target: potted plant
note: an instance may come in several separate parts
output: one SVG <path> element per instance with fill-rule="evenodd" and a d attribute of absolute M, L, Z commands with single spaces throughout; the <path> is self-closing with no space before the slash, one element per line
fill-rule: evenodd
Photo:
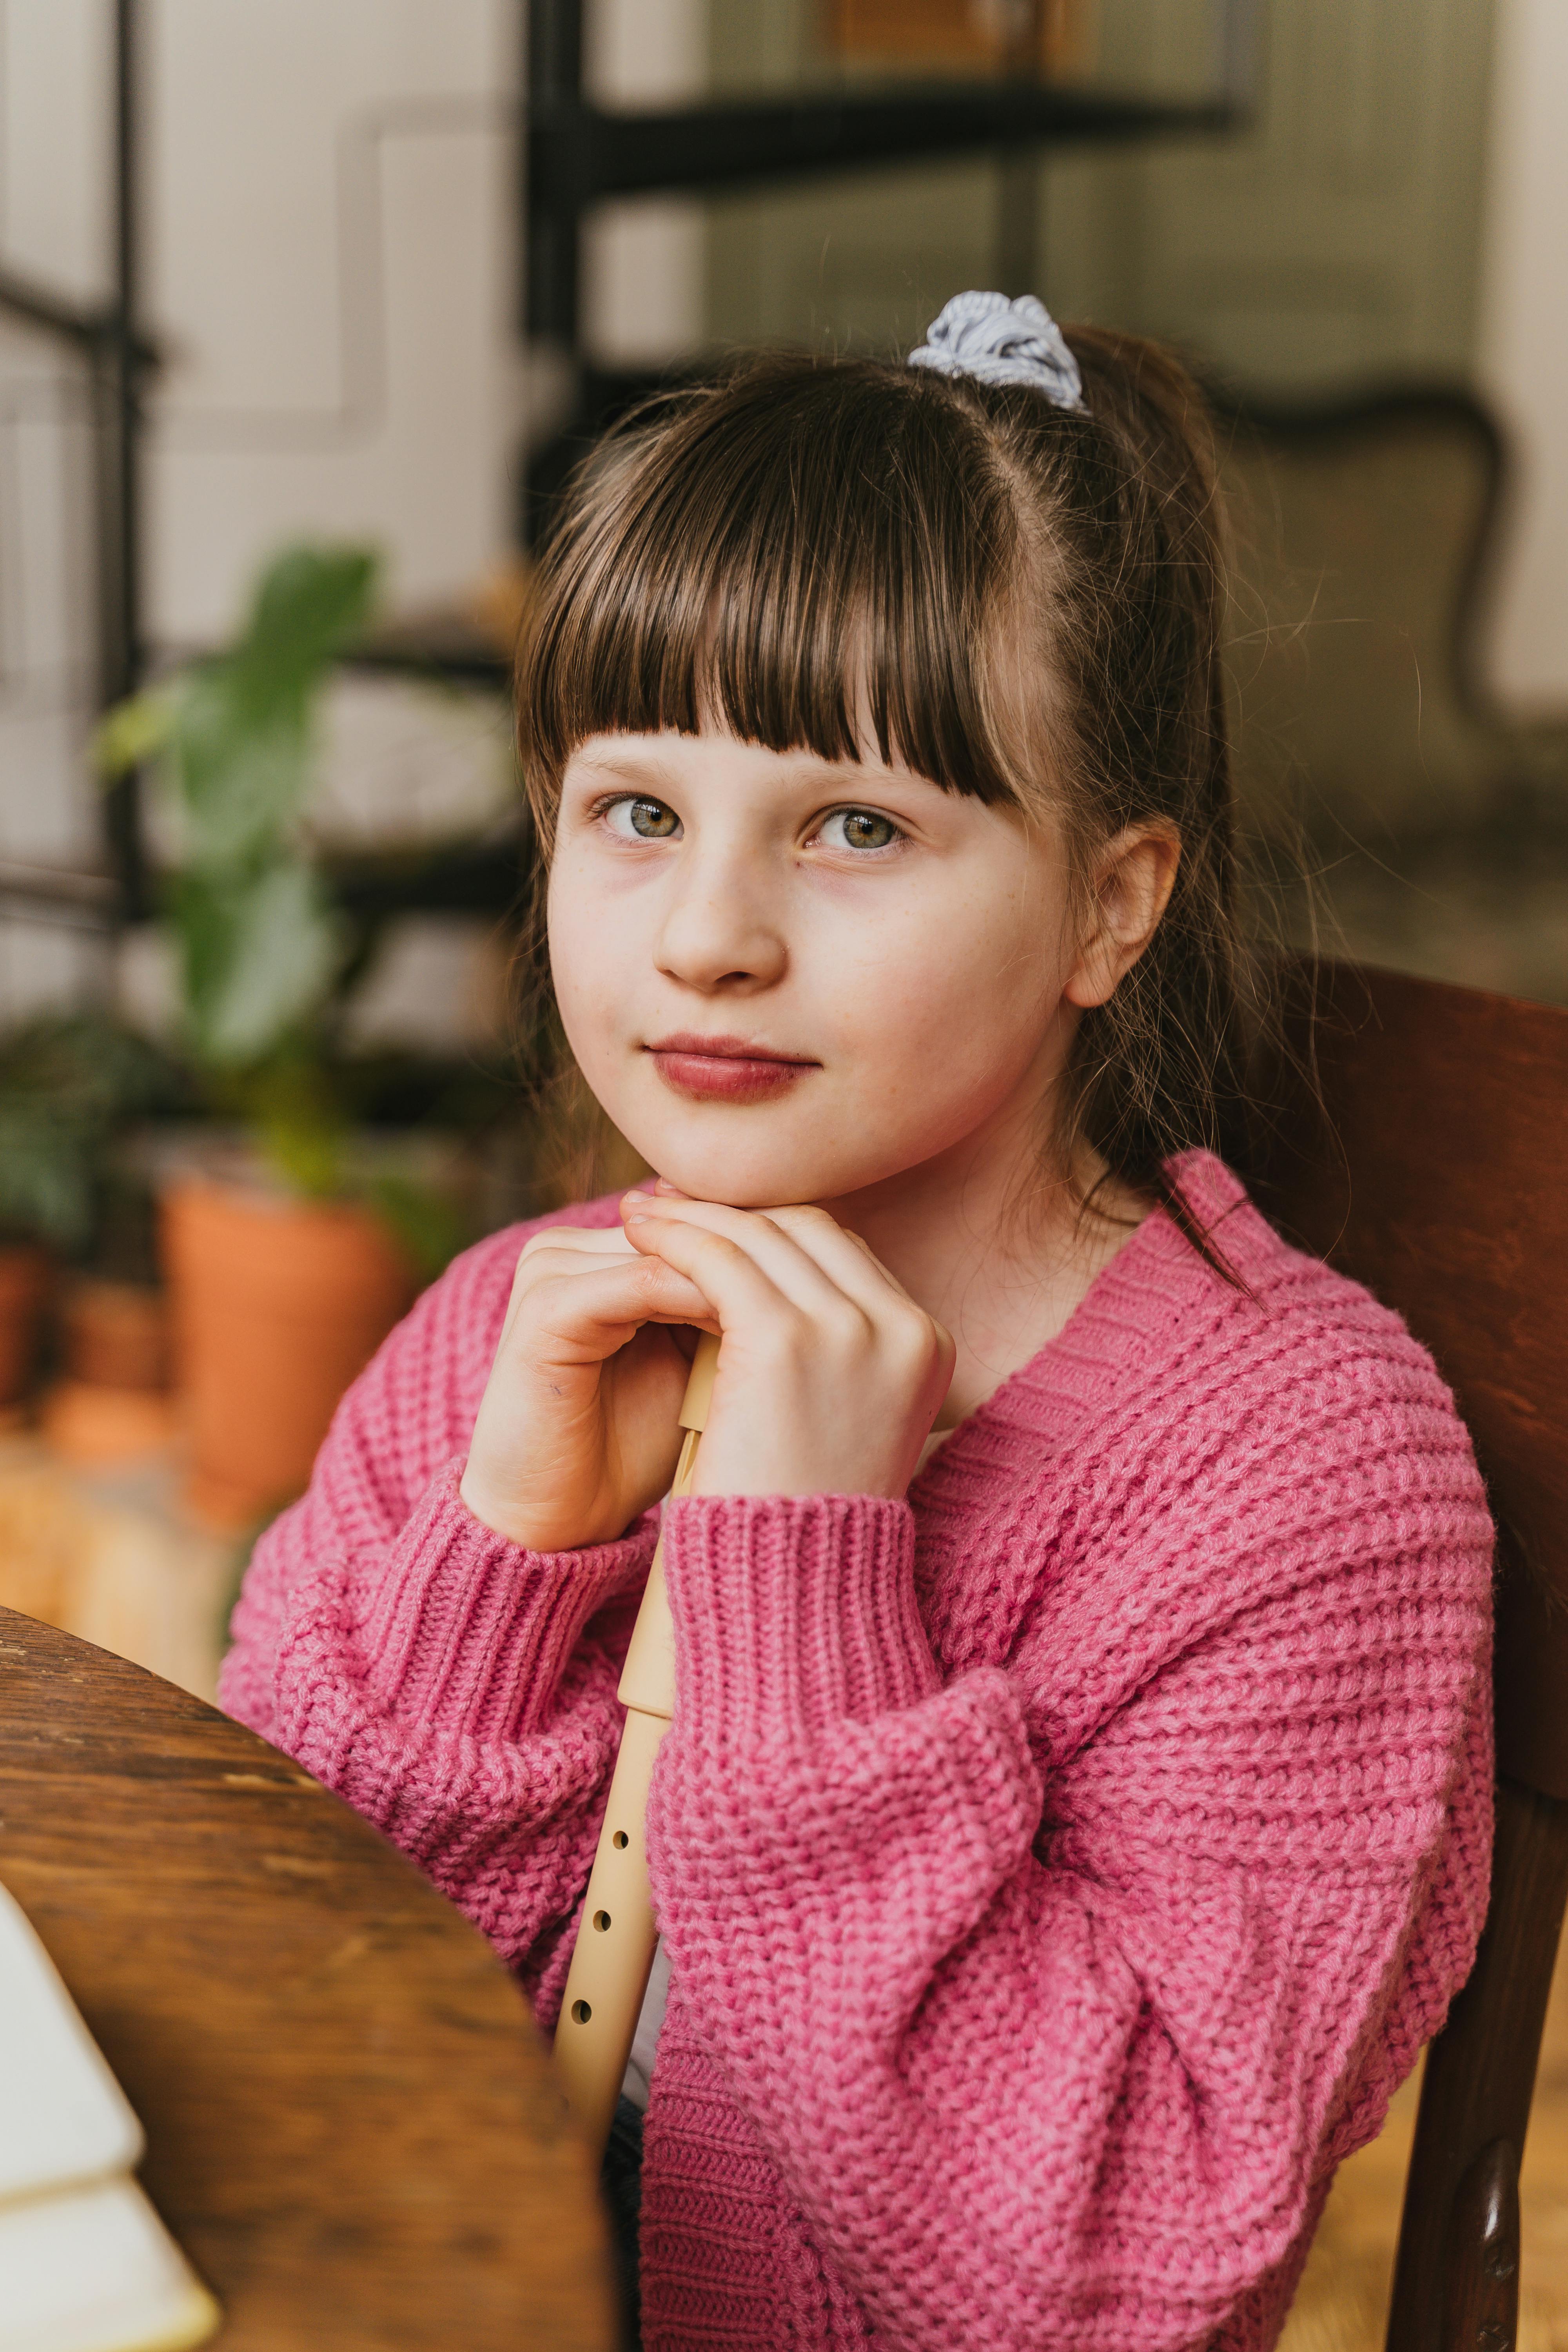
<path fill-rule="evenodd" d="M 32 1377 L 45 1307 L 60 1265 L 87 1259 L 103 1225 L 105 1203 L 113 1179 L 110 1155 L 115 1137 L 131 1120 L 173 1105 L 179 1092 L 177 1073 L 153 1046 L 100 1014 L 89 1013 L 34 1017 L 0 1040 L 0 1404 L 15 1404 Z"/>
<path fill-rule="evenodd" d="M 292 546 L 266 568 L 242 632 L 226 650 L 119 707 L 100 731 L 99 764 L 109 775 L 150 763 L 174 836 L 176 867 L 166 887 L 165 915 L 176 951 L 184 1042 L 212 1111 L 240 1127 L 242 1142 L 208 1148 L 167 1178 L 162 1195 L 163 1253 L 172 1297 L 174 1356 L 191 1447 L 187 1504 L 207 1524 L 238 1528 L 301 1489 L 337 1400 L 418 1287 L 421 1230 L 431 1266 L 443 1254 L 439 1213 L 418 1188 L 368 1171 L 335 1080 L 333 1046 L 343 1000 L 363 954 L 325 889 L 304 823 L 314 768 L 320 690 L 342 646 L 363 629 L 374 601 L 377 563 L 368 549 Z"/>

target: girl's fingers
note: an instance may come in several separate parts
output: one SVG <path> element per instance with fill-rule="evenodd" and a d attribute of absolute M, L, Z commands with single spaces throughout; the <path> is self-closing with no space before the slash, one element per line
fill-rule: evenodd
<path fill-rule="evenodd" d="M 615 1352 L 645 1324 L 694 1325 L 710 1331 L 718 1328 L 706 1291 L 668 1259 L 630 1252 L 622 1260 L 609 1261 L 563 1250 L 557 1253 L 541 1252 L 533 1258 L 528 1287 L 518 1295 L 509 1329 L 526 1316 L 531 1352 L 560 1350 L 564 1360 L 593 1361 Z"/>
<path fill-rule="evenodd" d="M 558 1270 L 564 1253 L 574 1253 L 578 1263 L 598 1260 L 628 1260 L 634 1254 L 622 1228 L 587 1229 L 556 1224 L 535 1233 L 524 1245 L 517 1260 L 501 1335 L 502 1343 L 510 1337 L 522 1301 L 541 1277 L 541 1260 L 550 1256 Z"/>
<path fill-rule="evenodd" d="M 696 1470 L 696 1494 L 902 1493 L 951 1379 L 952 1354 L 950 1338 L 821 1213 L 762 1213 L 662 1196 L 632 1195 L 622 1205 L 633 1243 L 690 1277 L 716 1308 L 723 1339 L 713 1402 Z M 865 1307 L 834 1277 L 838 1265 L 870 1303 Z"/>
<path fill-rule="evenodd" d="M 905 1289 L 859 1237 L 839 1225 L 826 1211 L 800 1204 L 771 1210 L 764 1213 L 868 1313 L 876 1316 L 891 1306 L 920 1312 Z"/>
<path fill-rule="evenodd" d="M 767 1214 L 711 1203 L 633 1192 L 622 1203 L 628 1236 L 638 1247 L 649 1246 L 650 1238 L 678 1228 L 698 1230 L 722 1238 L 747 1257 L 798 1311 L 816 1318 L 861 1311 L 816 1259 Z M 662 1237 L 652 1243 L 665 1255 Z"/>
<path fill-rule="evenodd" d="M 741 1211 L 666 1193 L 661 1186 L 645 1213 L 688 1220 L 729 1235 L 748 1249 L 805 1311 L 822 1311 L 830 1302 L 820 1283 L 876 1322 L 890 1313 L 919 1312 L 901 1287 L 862 1243 L 846 1232 L 827 1213 L 807 1206 L 792 1206 L 760 1212 Z M 636 1193 L 627 1196 L 627 1203 L 647 1197 Z"/>
<path fill-rule="evenodd" d="M 902 1368 L 935 1412 L 951 1378 L 954 1352 L 951 1336 L 907 1295 L 864 1244 L 843 1231 L 826 1213 L 805 1207 L 758 1213 L 664 1196 L 628 1195 L 623 1205 L 630 1239 L 689 1274 L 717 1307 L 726 1334 L 746 1318 L 772 1315 L 781 1344 L 807 1339 L 820 1361 L 824 1346 L 843 1366 L 858 1365 L 869 1378 L 874 1365 Z M 742 1276 L 741 1267 L 752 1269 L 752 1284 Z"/>
<path fill-rule="evenodd" d="M 755 1245 L 749 1249 L 732 1234 L 692 1219 L 661 1215 L 650 1202 L 647 1211 L 629 1202 L 626 1228 L 637 1247 L 688 1277 L 704 1297 L 710 1318 L 704 1328 L 713 1328 L 713 1318 L 725 1334 L 742 1328 L 753 1333 L 794 1324 L 811 1315 L 773 1276 Z M 811 1269 L 824 1296 L 816 1302 L 819 1311 L 830 1311 L 833 1300 L 843 1306 L 842 1295 L 836 1293 Z M 729 1216 L 745 1219 L 746 1212 L 727 1212 Z"/>
<path fill-rule="evenodd" d="M 519 1266 L 549 1250 L 571 1250 L 584 1255 L 625 1258 L 630 1250 L 621 1225 L 609 1228 L 580 1228 L 563 1224 L 545 1227 L 532 1234 L 519 1255 Z"/>

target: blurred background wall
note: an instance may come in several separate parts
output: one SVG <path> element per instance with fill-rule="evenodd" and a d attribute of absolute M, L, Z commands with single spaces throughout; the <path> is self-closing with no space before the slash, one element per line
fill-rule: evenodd
<path fill-rule="evenodd" d="M 1541 992 L 1568 937 L 1556 922 L 1559 719 L 1568 703 L 1568 416 L 1561 272 L 1568 21 L 1553 0 L 1263 0 L 1256 15 L 1253 124 L 1241 132 L 885 169 L 699 201 L 658 197 L 600 206 L 583 236 L 583 346 L 601 365 L 653 367 L 764 339 L 842 350 L 907 349 L 950 291 L 1025 269 L 1057 310 L 1167 336 L 1236 398 L 1271 415 L 1352 404 L 1382 386 L 1447 386 L 1481 396 L 1510 437 L 1514 473 L 1458 670 L 1449 643 L 1470 517 L 1463 448 L 1434 449 L 1396 490 L 1376 451 L 1291 447 L 1283 499 L 1241 443 L 1239 512 L 1253 562 L 1237 626 L 1255 798 L 1269 826 L 1287 805 L 1353 945 Z M 143 578 L 148 640 L 161 660 L 220 639 L 261 556 L 290 535 L 370 536 L 387 550 L 393 600 L 406 614 L 470 604 L 514 547 L 521 468 L 569 397 L 559 359 L 519 333 L 523 243 L 516 131 L 526 44 L 518 0 L 150 0 L 141 13 L 142 314 L 163 356 L 146 399 Z M 26 329 L 0 320 L 0 859 L 80 868 L 98 859 L 97 808 L 81 754 L 91 706 L 85 390 L 76 365 Z M 641 108 L 984 65 L 1011 0 L 588 0 L 584 79 L 602 105 Z M 0 262 L 87 302 L 106 291 L 111 0 L 0 0 Z M 345 842 L 416 844 L 483 832 L 506 804 L 505 715 L 495 701 L 357 674 L 333 688 L 321 828 Z M 500 1018 L 487 925 L 437 910 L 389 925 L 354 1014 L 361 1034 L 459 1045 Z M 1190 94 L 1212 73 L 1215 10 L 1203 0 L 1067 0 L 1060 19 L 1101 82 Z M 145 1018 L 158 1012 L 158 948 L 26 919 L 0 922 L 0 1003 L 10 1012 L 107 989 Z M 1445 890 L 1430 836 L 1509 806 L 1514 849 L 1489 843 L 1449 944 L 1361 867 L 1393 863 L 1409 891 Z M 1328 739 L 1322 705 L 1382 693 L 1374 774 Z M 1551 894 L 1530 954 L 1513 954 L 1510 890 L 1550 870 Z M 1384 642 L 1358 687 L 1325 648 L 1331 622 Z M 1370 581 L 1331 542 L 1358 509 L 1382 517 Z M 1409 599 L 1428 608 L 1407 626 L 1396 541 L 1409 536 Z"/>
<path fill-rule="evenodd" d="M 1259 103 L 1256 130 L 1242 136 L 1045 159 L 1038 171 L 1037 269 L 1053 308 L 1173 339 L 1248 383 L 1300 390 L 1394 372 L 1464 373 L 1473 359 L 1486 107 L 1493 14 L 1490 0 L 1417 0 L 1398 7 L 1359 0 L 1271 0 L 1258 24 Z M 851 185 L 718 207 L 711 232 L 710 314 L 720 335 L 743 341 L 816 330 L 876 347 L 910 343 L 947 291 L 994 259 L 1004 185 L 994 163 L 978 163 L 907 173 L 877 186 Z M 1102 76 L 1171 91 L 1200 86 L 1212 43 L 1211 12 L 1179 0 L 1163 7 L 1101 12 L 1098 51 Z M 710 35 L 717 70 L 729 84 L 804 65 L 821 13 L 812 0 L 714 1 Z M 855 13 L 892 31 L 909 13 L 890 5 Z"/>
<path fill-rule="evenodd" d="M 1515 438 L 1520 485 L 1512 545 L 1502 568 L 1489 657 L 1498 688 L 1523 707 L 1561 710 L 1568 692 L 1568 329 L 1563 261 L 1568 207 L 1568 13 L 1550 0 L 1504 0 L 1497 25 L 1492 100 L 1487 113 L 1479 329 L 1474 357 L 1475 377 Z"/>

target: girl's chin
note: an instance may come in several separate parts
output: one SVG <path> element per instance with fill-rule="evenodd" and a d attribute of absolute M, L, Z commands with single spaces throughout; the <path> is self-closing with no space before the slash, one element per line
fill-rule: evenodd
<path fill-rule="evenodd" d="M 896 1175 L 910 1163 L 900 1150 L 909 1140 L 903 1135 L 884 1136 L 879 1154 L 862 1112 L 858 1118 L 842 1099 L 809 1105 L 794 1088 L 763 1101 L 678 1101 L 660 1082 L 656 1096 L 641 1088 L 625 1090 L 632 1098 L 600 1097 L 615 1124 L 653 1171 L 692 1197 L 752 1210 L 845 1198 Z"/>
<path fill-rule="evenodd" d="M 778 1139 L 778 1148 L 770 1150 L 764 1138 L 756 1138 L 744 1148 L 727 1148 L 723 1138 L 710 1135 L 698 1141 L 688 1129 L 678 1137 L 667 1131 L 644 1129 L 641 1133 L 627 1128 L 628 1139 L 657 1173 L 690 1196 L 740 1208 L 763 1209 L 829 1199 L 858 1189 L 866 1179 L 847 1165 L 842 1151 L 804 1150 L 798 1138 Z"/>
<path fill-rule="evenodd" d="M 710 1160 L 695 1162 L 684 1159 L 673 1164 L 652 1162 L 658 1172 L 689 1196 L 742 1209 L 763 1210 L 805 1203 L 831 1197 L 842 1188 L 829 1180 L 815 1184 L 805 1179 L 793 1181 L 785 1171 L 768 1174 L 754 1170 L 727 1171 Z"/>

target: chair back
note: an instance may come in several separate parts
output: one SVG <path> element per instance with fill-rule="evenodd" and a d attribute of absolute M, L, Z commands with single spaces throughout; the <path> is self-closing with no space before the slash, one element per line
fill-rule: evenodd
<path fill-rule="evenodd" d="M 1227 507 L 1235 524 L 1230 659 L 1237 792 L 1254 826 L 1293 821 L 1304 799 L 1326 835 L 1406 841 L 1483 821 L 1522 763 L 1520 734 L 1486 695 L 1484 639 L 1506 468 L 1500 429 L 1485 407 L 1456 391 L 1406 389 L 1288 408 L 1248 401 L 1240 411 L 1215 387 Z"/>
<path fill-rule="evenodd" d="M 1491 1903 L 1477 1963 L 1427 2060 L 1405 2204 L 1386 2347 L 1395 2352 L 1512 2352 L 1517 2330 L 1519 2258 L 1517 2182 L 1568 1881 L 1568 1012 L 1398 975 L 1304 961 L 1289 975 L 1287 1034 L 1290 1055 L 1259 1199 L 1288 1234 L 1340 1266 L 1399 1311 L 1434 1356 L 1471 1432 L 1499 1528 L 1496 1685 L 1499 1787 Z"/>

